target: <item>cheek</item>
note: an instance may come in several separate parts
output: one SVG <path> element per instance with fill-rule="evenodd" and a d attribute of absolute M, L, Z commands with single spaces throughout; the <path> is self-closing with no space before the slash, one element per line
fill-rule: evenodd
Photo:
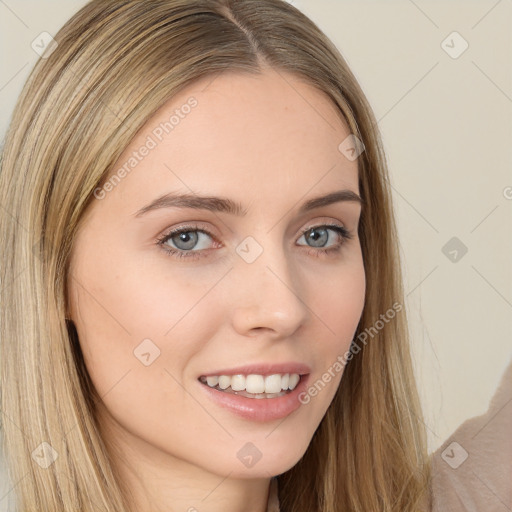
<path fill-rule="evenodd" d="M 164 271 L 161 267 L 151 267 L 142 258 L 123 261 L 122 257 L 110 253 L 107 257 L 86 261 L 75 271 L 76 280 L 71 279 L 75 291 L 71 295 L 75 304 L 76 316 L 92 332 L 101 337 L 108 336 L 107 344 L 119 344 L 124 339 L 128 338 L 134 343 L 138 340 L 155 337 L 163 340 L 186 316 L 192 314 L 195 306 L 213 285 L 216 275 L 204 278 L 195 276 L 192 282 L 185 273 Z M 82 286 L 75 286 L 78 281 Z"/>
<path fill-rule="evenodd" d="M 358 324 L 364 307 L 366 282 L 362 258 L 357 257 L 348 264 L 330 272 L 315 281 L 316 285 L 311 295 L 315 297 L 314 302 L 315 306 L 314 311 L 318 315 L 319 325 L 323 324 L 328 346 L 332 356 L 333 350 L 336 354 L 341 350 L 345 351 L 349 346 Z M 309 283 L 309 288 L 313 290 L 313 283 Z"/>
<path fill-rule="evenodd" d="M 208 302 L 208 293 L 222 275 L 222 270 L 196 275 L 179 271 L 165 272 L 165 266 L 150 264 L 142 258 L 128 258 L 111 246 L 81 259 L 71 274 L 70 285 L 70 300 L 82 350 L 88 371 L 100 396 L 108 391 L 129 371 L 131 381 L 140 373 L 145 386 L 161 385 L 161 379 L 170 379 L 168 374 L 162 375 L 166 369 L 181 381 L 181 372 L 188 360 L 201 348 L 201 344 L 211 336 L 220 317 L 214 314 L 212 308 L 204 307 Z M 149 370 L 144 363 L 151 363 L 151 369 L 160 367 L 160 374 Z"/>
<path fill-rule="evenodd" d="M 142 437 L 156 441 L 165 437 L 163 433 L 171 424 L 188 432 L 187 421 L 198 414 L 196 403 L 184 392 L 181 384 L 187 365 L 214 329 L 213 323 L 220 317 L 211 315 L 201 300 L 211 286 L 210 279 L 205 282 L 188 286 L 178 274 L 162 278 L 162 274 L 137 265 L 124 265 L 122 260 L 111 258 L 118 263 L 114 266 L 90 260 L 87 264 L 77 268 L 70 295 L 73 314 L 86 367 L 93 384 L 109 414 L 128 430 Z"/>

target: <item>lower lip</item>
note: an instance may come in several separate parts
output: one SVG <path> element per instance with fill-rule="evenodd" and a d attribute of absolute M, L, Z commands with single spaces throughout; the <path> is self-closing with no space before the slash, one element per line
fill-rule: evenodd
<path fill-rule="evenodd" d="M 284 418 L 299 408 L 302 404 L 299 400 L 299 396 L 301 392 L 305 391 L 309 374 L 302 376 L 295 389 L 283 396 L 272 398 L 265 398 L 259 399 L 246 397 L 221 391 L 199 381 L 200 386 L 208 393 L 209 397 L 221 407 L 225 408 L 237 415 L 246 419 L 263 422 Z"/>

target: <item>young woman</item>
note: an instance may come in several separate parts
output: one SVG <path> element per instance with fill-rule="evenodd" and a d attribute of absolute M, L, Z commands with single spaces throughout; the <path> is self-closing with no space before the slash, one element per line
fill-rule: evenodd
<path fill-rule="evenodd" d="M 292 6 L 281 0 L 99 0 L 90 2 L 62 28 L 33 71 L 19 100 L 5 143 L 0 177 L 1 231 L 1 367 L 4 452 L 20 511 L 225 511 L 412 512 L 428 506 L 429 468 L 423 423 L 411 366 L 396 229 L 384 156 L 376 121 L 360 87 L 337 49 L 309 19 Z"/>

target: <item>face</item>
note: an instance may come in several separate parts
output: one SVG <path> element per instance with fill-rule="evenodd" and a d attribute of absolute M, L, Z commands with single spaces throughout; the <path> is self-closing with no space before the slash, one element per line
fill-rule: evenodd
<path fill-rule="evenodd" d="M 333 398 L 344 370 L 337 363 L 350 346 L 364 306 L 365 276 L 357 230 L 360 213 L 357 160 L 350 160 L 337 148 L 351 133 L 326 95 L 289 74 L 268 70 L 258 75 L 225 74 L 195 83 L 172 98 L 140 131 L 114 167 L 112 178 L 98 190 L 75 240 L 68 279 L 70 314 L 76 325 L 87 370 L 100 397 L 98 415 L 105 437 L 127 457 L 165 467 L 195 470 L 241 478 L 260 478 L 285 472 L 301 458 Z M 331 201 L 309 201 L 330 195 Z"/>

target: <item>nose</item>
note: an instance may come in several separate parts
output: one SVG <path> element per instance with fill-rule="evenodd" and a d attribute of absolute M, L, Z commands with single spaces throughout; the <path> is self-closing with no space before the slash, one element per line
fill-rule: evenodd
<path fill-rule="evenodd" d="M 309 312 L 305 290 L 301 289 L 301 283 L 298 273 L 294 271 L 293 266 L 283 251 L 278 249 L 271 250 L 267 247 L 255 261 L 248 263 L 241 258 L 237 259 L 232 276 L 232 324 L 237 333 L 244 336 L 255 336 L 263 333 L 273 339 L 278 339 L 292 336 L 307 319 Z"/>

